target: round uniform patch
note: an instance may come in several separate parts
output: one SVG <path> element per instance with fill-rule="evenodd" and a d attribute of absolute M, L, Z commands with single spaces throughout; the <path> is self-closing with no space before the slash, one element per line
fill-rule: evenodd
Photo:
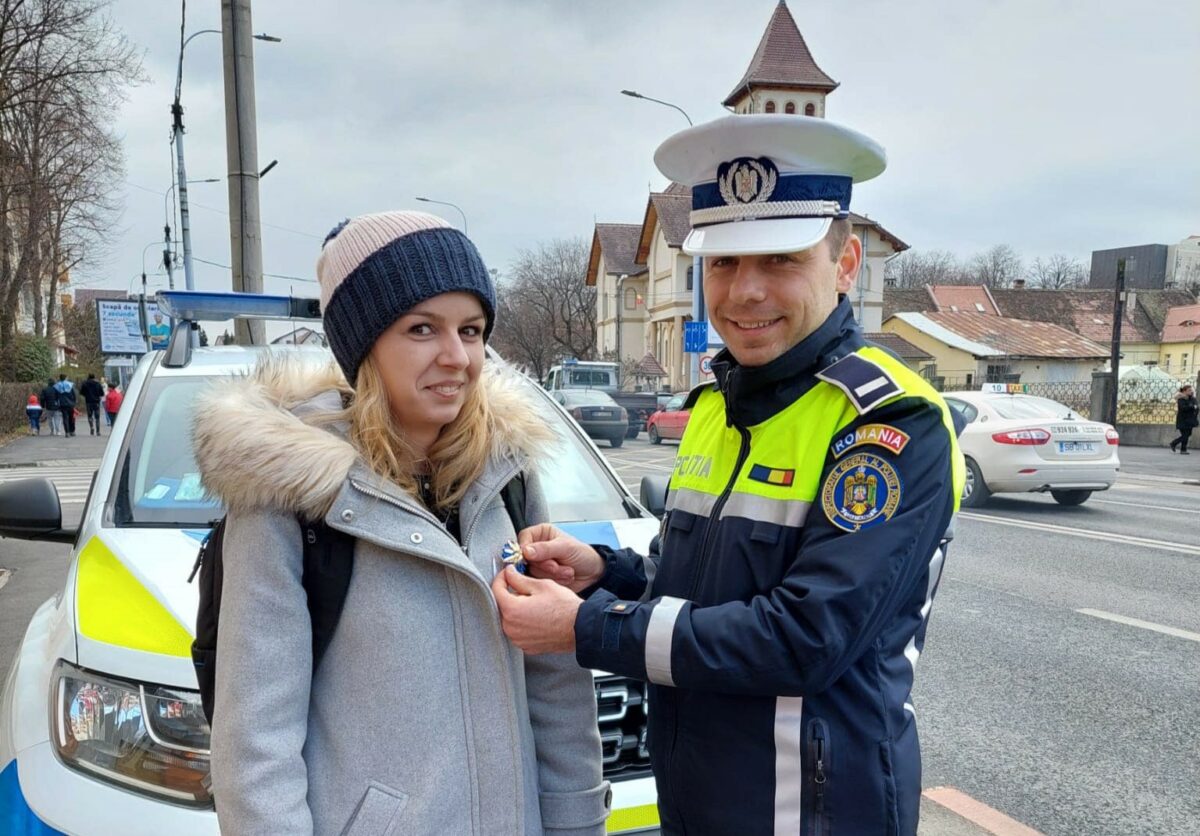
<path fill-rule="evenodd" d="M 827 518 L 836 526 L 852 533 L 890 519 L 898 509 L 902 488 L 898 474 L 889 462 L 878 456 L 864 453 L 852 456 L 840 462 L 831 470 L 822 487 L 821 494 L 822 505 Z"/>

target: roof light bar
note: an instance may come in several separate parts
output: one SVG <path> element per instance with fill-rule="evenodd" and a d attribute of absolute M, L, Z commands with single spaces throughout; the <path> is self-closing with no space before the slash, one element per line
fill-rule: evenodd
<path fill-rule="evenodd" d="M 318 299 L 248 293 L 184 291 L 158 291 L 156 299 L 159 309 L 172 318 L 193 322 L 251 318 L 258 319 L 321 319 L 320 304 Z"/>

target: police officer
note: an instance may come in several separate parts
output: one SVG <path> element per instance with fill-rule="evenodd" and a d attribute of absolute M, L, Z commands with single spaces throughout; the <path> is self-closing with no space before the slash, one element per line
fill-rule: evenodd
<path fill-rule="evenodd" d="M 546 524 L 520 534 L 532 578 L 506 568 L 493 584 L 508 637 L 528 653 L 574 650 L 579 664 L 651 682 L 648 742 L 664 832 L 696 834 L 915 834 L 922 778 L 911 689 L 965 474 L 951 416 L 939 394 L 892 355 L 865 341 L 844 294 L 858 273 L 864 252 L 847 219 L 852 183 L 876 176 L 886 166 L 883 150 L 866 136 L 826 120 L 788 115 L 737 115 L 689 129 L 666 140 L 654 157 L 664 176 L 693 187 L 692 229 L 682 249 L 704 257 L 704 291 L 710 319 L 726 346 L 713 361 L 716 383 L 692 391 L 690 421 L 679 450 L 661 530 L 648 558 L 626 550 L 585 545 Z"/>

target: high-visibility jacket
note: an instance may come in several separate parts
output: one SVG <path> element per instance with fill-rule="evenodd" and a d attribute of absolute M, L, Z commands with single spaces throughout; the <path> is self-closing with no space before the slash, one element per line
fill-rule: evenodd
<path fill-rule="evenodd" d="M 920 760 L 911 688 L 965 475 L 951 413 L 934 389 L 885 350 L 865 343 L 845 300 L 817 331 L 770 365 L 740 368 L 724 351 L 713 364 L 718 383 L 691 394 L 691 417 L 679 449 L 661 532 L 648 556 L 600 548 L 608 567 L 600 587 L 587 597 L 575 622 L 579 663 L 650 682 L 648 742 L 664 832 L 696 834 L 915 834 L 921 789 Z"/>

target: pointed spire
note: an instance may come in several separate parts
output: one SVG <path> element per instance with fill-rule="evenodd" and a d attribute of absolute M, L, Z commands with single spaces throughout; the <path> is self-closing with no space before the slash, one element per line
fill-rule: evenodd
<path fill-rule="evenodd" d="M 781 87 L 831 92 L 839 84 L 821 70 L 813 58 L 784 0 L 780 0 L 744 76 L 722 104 L 732 107 L 754 87 Z"/>

